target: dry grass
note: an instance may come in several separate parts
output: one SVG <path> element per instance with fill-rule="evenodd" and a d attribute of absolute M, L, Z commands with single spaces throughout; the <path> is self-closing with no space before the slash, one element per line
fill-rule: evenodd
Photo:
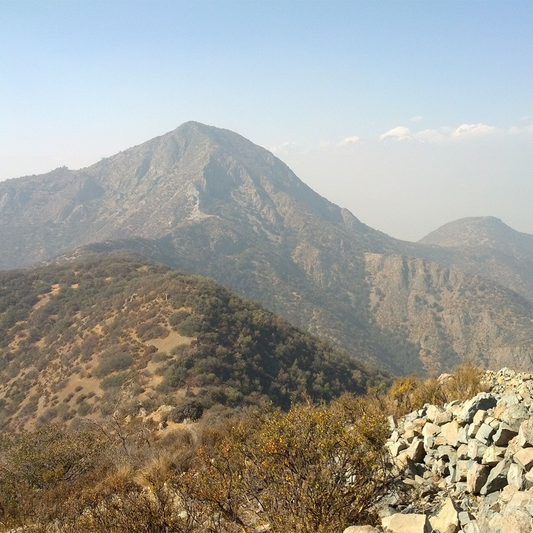
<path fill-rule="evenodd" d="M 474 396 L 485 389 L 482 382 L 483 371 L 469 363 L 464 363 L 456 368 L 449 374 L 445 374 L 441 376 L 422 379 L 413 376 L 397 378 L 386 393 L 379 390 L 371 391 L 361 400 L 364 404 L 364 409 L 388 414 L 399 417 L 422 407 L 426 404 L 441 405 L 456 400 L 463 401 Z"/>

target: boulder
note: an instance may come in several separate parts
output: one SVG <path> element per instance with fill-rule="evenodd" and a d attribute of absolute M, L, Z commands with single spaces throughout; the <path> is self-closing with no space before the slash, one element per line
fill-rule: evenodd
<path fill-rule="evenodd" d="M 487 448 L 486 446 L 482 444 L 478 441 L 474 439 L 470 439 L 468 443 L 468 457 L 473 460 L 481 461 L 484 454 Z"/>
<path fill-rule="evenodd" d="M 434 423 L 438 425 L 442 425 L 447 423 L 451 421 L 453 417 L 453 416 L 452 412 L 448 411 L 442 411 L 444 412 L 440 412 L 435 416 Z"/>
<path fill-rule="evenodd" d="M 458 438 L 459 428 L 459 424 L 455 419 L 450 422 L 445 424 L 441 428 L 441 436 L 446 440 L 446 444 L 455 447 L 457 447 L 459 443 Z"/>
<path fill-rule="evenodd" d="M 467 443 L 464 443 L 459 446 L 457 450 L 457 456 L 459 460 L 465 460 L 469 458 L 468 453 L 468 448 Z"/>
<path fill-rule="evenodd" d="M 488 466 L 474 463 L 470 469 L 467 474 L 467 492 L 474 494 L 479 494 L 481 490 L 485 484 L 488 478 L 490 470 Z"/>
<path fill-rule="evenodd" d="M 495 432 L 495 428 L 484 422 L 476 433 L 475 438 L 483 444 L 488 445 L 491 441 L 491 437 Z"/>
<path fill-rule="evenodd" d="M 458 460 L 456 466 L 456 481 L 466 481 L 468 472 L 474 463 L 472 460 Z"/>
<path fill-rule="evenodd" d="M 436 456 L 438 459 L 442 459 L 447 462 L 454 464 L 457 462 L 457 451 L 454 447 L 447 445 L 442 445 L 437 448 L 436 452 Z"/>
<path fill-rule="evenodd" d="M 513 515 L 503 516 L 497 514 L 490 519 L 489 523 L 492 533 L 531 533 L 533 524 L 532 523 L 531 518 L 527 512 L 523 510 L 516 510 Z"/>
<path fill-rule="evenodd" d="M 533 448 L 524 448 L 515 453 L 514 458 L 514 462 L 518 464 L 522 468 L 526 471 L 529 471 L 533 465 Z"/>
<path fill-rule="evenodd" d="M 404 440 L 397 440 L 399 441 L 395 442 L 388 446 L 390 453 L 392 457 L 397 457 L 401 451 L 405 450 L 408 447 Z"/>
<path fill-rule="evenodd" d="M 483 422 L 488 415 L 488 411 L 481 409 L 477 411 L 476 411 L 472 420 L 473 424 L 479 427 Z"/>
<path fill-rule="evenodd" d="M 495 407 L 497 402 L 496 398 L 493 394 L 481 392 L 473 398 L 465 402 L 463 408 L 459 414 L 458 419 L 464 423 L 471 423 L 477 411 L 482 410 L 487 410 Z"/>
<path fill-rule="evenodd" d="M 533 418 L 522 422 L 519 428 L 517 439 L 517 445 L 522 448 L 529 447 L 533 447 Z"/>
<path fill-rule="evenodd" d="M 507 477 L 508 485 L 516 488 L 520 491 L 524 486 L 524 473 L 522 467 L 515 463 L 510 465 L 509 470 Z"/>
<path fill-rule="evenodd" d="M 507 477 L 511 463 L 507 460 L 502 460 L 495 466 L 491 469 L 486 482 L 480 491 L 480 494 L 483 495 L 489 494 L 502 489 L 508 484 Z"/>
<path fill-rule="evenodd" d="M 441 428 L 439 425 L 429 422 L 427 423 L 426 423 L 422 430 L 422 436 L 424 437 L 431 436 L 429 437 L 434 437 L 440 433 L 441 432 Z"/>
<path fill-rule="evenodd" d="M 493 445 L 488 447 L 482 457 L 481 463 L 491 466 L 494 466 L 502 460 L 504 459 L 506 448 L 494 446 Z"/>
<path fill-rule="evenodd" d="M 507 446 L 510 440 L 518 434 L 518 430 L 514 429 L 507 424 L 502 422 L 493 437 L 493 441 L 494 445 L 499 446 Z"/>
<path fill-rule="evenodd" d="M 438 514 L 430 518 L 430 523 L 433 529 L 441 533 L 457 533 L 460 524 L 459 519 L 459 510 L 451 498 L 448 497 Z"/>
<path fill-rule="evenodd" d="M 517 491 L 511 498 L 503 510 L 502 515 L 507 516 L 511 516 L 515 514 L 519 510 L 526 510 L 531 516 L 533 509 L 533 494 L 529 492 L 521 491 Z"/>
<path fill-rule="evenodd" d="M 444 411 L 442 408 L 434 405 L 429 405 L 426 410 L 426 416 L 427 420 L 434 423 L 435 421 L 436 416 L 440 413 Z"/>
<path fill-rule="evenodd" d="M 432 529 L 428 517 L 422 514 L 401 514 L 398 513 L 382 519 L 382 527 L 385 533 L 432 533 Z"/>
<path fill-rule="evenodd" d="M 506 424 L 514 430 L 518 431 L 519 428 L 522 423 L 530 418 L 530 414 L 528 410 L 524 405 L 520 404 L 516 404 L 508 407 L 502 412 L 499 418 Z"/>
<path fill-rule="evenodd" d="M 423 461 L 426 454 L 423 441 L 420 438 L 416 437 L 406 451 L 407 457 L 416 463 L 420 463 Z"/>
<path fill-rule="evenodd" d="M 460 427 L 457 436 L 458 443 L 463 444 L 467 444 L 468 440 L 468 435 L 467 430 L 468 426 L 462 426 L 464 427 Z"/>

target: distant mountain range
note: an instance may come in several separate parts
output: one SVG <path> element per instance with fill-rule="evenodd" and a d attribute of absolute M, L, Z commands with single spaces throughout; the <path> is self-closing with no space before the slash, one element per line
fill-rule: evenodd
<path fill-rule="evenodd" d="M 94 252 L 129 249 L 161 263 L 211 277 L 325 339 L 330 339 L 360 360 L 376 363 L 396 373 L 440 372 L 467 358 L 489 365 L 533 368 L 533 302 L 532 236 L 517 233 L 496 219 L 467 219 L 447 225 L 416 243 L 401 242 L 365 225 L 346 209 L 339 208 L 310 189 L 279 159 L 234 132 L 190 122 L 169 133 L 80 170 L 58 169 L 48 174 L 0 182 L 0 269 L 22 268 L 60 256 L 64 260 Z"/>

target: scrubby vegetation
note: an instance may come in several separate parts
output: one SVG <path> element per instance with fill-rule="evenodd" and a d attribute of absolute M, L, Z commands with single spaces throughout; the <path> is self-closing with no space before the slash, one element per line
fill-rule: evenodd
<path fill-rule="evenodd" d="M 0 459 L 6 467 L 0 482 L 0 522 L 5 529 L 30 525 L 39 532 L 52 523 L 62 531 L 75 533 L 133 532 L 250 532 L 259 525 L 269 523 L 274 533 L 315 531 L 321 533 L 337 531 L 347 525 L 371 519 L 371 506 L 384 491 L 389 477 L 384 460 L 383 445 L 387 435 L 383 415 L 352 418 L 353 412 L 334 402 L 330 407 L 301 404 L 284 413 L 280 411 L 247 414 L 214 428 L 188 425 L 157 440 L 152 427 L 136 423 L 124 425 L 117 422 L 90 426 L 83 430 L 73 430 L 52 426 L 6 439 L 0 444 Z"/>
<path fill-rule="evenodd" d="M 450 374 L 444 374 L 438 377 L 424 378 L 418 378 L 414 376 L 396 378 L 386 390 L 381 386 L 372 389 L 360 400 L 367 410 L 384 413 L 397 417 L 400 417 L 410 412 L 421 408 L 426 404 L 441 405 L 456 400 L 463 401 L 474 396 L 484 390 L 483 371 L 469 363 L 465 362 L 459 366 Z"/>
<path fill-rule="evenodd" d="M 398 416 L 423 405 L 470 397 L 481 388 L 481 372 L 465 365 L 448 377 L 436 379 L 400 378 L 393 382 L 270 313 L 209 280 L 184 274 L 126 255 L 110 255 L 18 272 L 0 273 L 0 421 L 4 430 L 0 439 L 0 531 L 26 527 L 38 533 L 53 529 L 67 533 L 201 533 L 247 533 L 269 523 L 271 533 L 335 533 L 349 525 L 373 522 L 375 504 L 384 493 L 392 477 L 384 451 L 389 413 Z"/>
<path fill-rule="evenodd" d="M 268 523 L 273 533 L 335 533 L 350 525 L 371 523 L 375 520 L 374 507 L 393 480 L 384 450 L 388 432 L 386 418 L 392 411 L 398 414 L 429 401 L 438 402 L 464 398 L 482 389 L 481 372 L 465 365 L 443 380 L 399 379 L 386 391 L 357 396 L 347 393 L 328 404 L 313 405 L 310 401 L 293 405 L 289 410 L 250 408 L 215 424 L 209 419 L 180 425 L 171 430 L 163 430 L 140 417 L 125 417 L 121 411 L 102 422 L 86 422 L 78 429 L 52 424 L 34 431 L 7 436 L 0 441 L 0 462 L 2 469 L 0 480 L 0 527 L 3 531 L 30 525 L 32 531 L 45 532 L 51 526 L 64 533 L 130 533 L 134 531 L 149 533 L 249 533 Z M 195 410 L 195 402 L 189 402 L 191 413 Z M 183 411 L 171 414 L 181 418 Z"/>
<path fill-rule="evenodd" d="M 295 399 L 308 395 L 313 401 L 330 400 L 344 391 L 363 393 L 369 385 L 379 383 L 385 376 L 358 363 L 354 359 L 296 328 L 254 303 L 240 298 L 211 280 L 186 274 L 125 254 L 109 254 L 25 271 L 0 273 L 0 428 L 30 429 L 52 421 L 75 423 L 86 417 L 99 419 L 113 413 L 119 405 L 133 415 L 142 408 L 149 413 L 159 405 L 186 406 L 193 398 L 205 409 L 223 410 L 270 403 L 287 410 Z"/>

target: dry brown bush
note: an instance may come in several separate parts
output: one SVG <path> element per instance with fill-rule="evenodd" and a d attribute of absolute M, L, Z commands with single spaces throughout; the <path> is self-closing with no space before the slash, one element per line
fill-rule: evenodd
<path fill-rule="evenodd" d="M 482 381 L 484 371 L 469 363 L 463 363 L 450 373 L 441 376 L 422 379 L 413 376 L 397 378 L 386 393 L 381 394 L 367 395 L 368 399 L 374 401 L 384 413 L 390 414 L 399 417 L 419 408 L 426 404 L 440 405 L 455 400 L 463 401 L 474 396 L 484 389 Z"/>

